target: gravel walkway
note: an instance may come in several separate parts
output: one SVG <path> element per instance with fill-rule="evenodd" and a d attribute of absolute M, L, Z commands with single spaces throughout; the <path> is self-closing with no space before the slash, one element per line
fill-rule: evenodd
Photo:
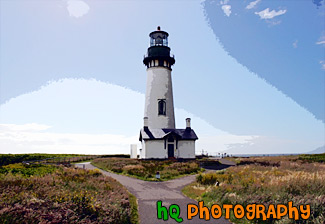
<path fill-rule="evenodd" d="M 129 190 L 138 199 L 138 203 L 140 219 L 140 224 L 173 223 L 178 223 L 170 217 L 168 221 L 158 220 L 157 217 L 156 202 L 161 199 L 162 205 L 168 208 L 172 204 L 178 204 L 181 210 L 180 216 L 183 218 L 183 224 L 191 223 L 194 224 L 206 223 L 227 224 L 231 223 L 229 221 L 224 219 L 223 217 L 219 219 L 214 219 L 212 218 L 208 221 L 198 219 L 198 215 L 191 220 L 187 220 L 187 204 L 191 203 L 197 205 L 199 204 L 195 201 L 183 195 L 181 191 L 183 187 L 189 184 L 195 180 L 195 175 L 188 176 L 176 179 L 163 182 L 152 182 L 144 181 L 137 179 L 104 171 L 102 171 L 103 174 L 111 177 L 117 180 Z M 82 168 L 84 164 L 86 169 L 93 169 L 97 168 L 90 164 L 90 162 L 76 164 L 76 166 Z"/>

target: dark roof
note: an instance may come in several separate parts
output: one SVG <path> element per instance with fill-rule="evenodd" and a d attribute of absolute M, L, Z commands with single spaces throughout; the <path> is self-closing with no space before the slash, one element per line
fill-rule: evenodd
<path fill-rule="evenodd" d="M 153 140 L 158 139 L 163 139 L 167 136 L 169 135 L 173 135 L 180 140 L 197 140 L 198 138 L 196 134 L 193 129 L 188 128 L 186 129 L 157 129 L 147 128 L 143 128 L 142 130 L 141 128 L 139 140 L 142 141 L 142 139 L 146 139 L 145 140 L 149 139 Z"/>

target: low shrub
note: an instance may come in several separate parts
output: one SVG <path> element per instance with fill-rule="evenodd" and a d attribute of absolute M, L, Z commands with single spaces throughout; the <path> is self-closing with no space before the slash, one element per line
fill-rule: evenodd
<path fill-rule="evenodd" d="M 47 174 L 52 173 L 59 168 L 50 165 L 34 164 L 29 165 L 20 163 L 14 163 L 16 164 L 11 164 L 4 166 L 0 167 L 0 174 L 6 174 L 11 173 L 9 174 L 17 175 L 19 174 L 23 176 L 23 177 L 38 176 L 43 176 Z"/>
<path fill-rule="evenodd" d="M 203 185 L 212 185 L 216 184 L 216 183 L 218 179 L 217 179 L 218 177 L 216 173 L 214 173 L 210 172 L 212 173 L 200 174 L 198 175 L 196 179 L 198 183 L 202 184 Z"/>
<path fill-rule="evenodd" d="M 127 174 L 132 175 L 139 176 L 143 176 L 143 175 L 145 172 L 145 168 L 141 165 L 128 165 L 124 166 L 122 170 L 126 172 Z"/>
<path fill-rule="evenodd" d="M 186 175 L 194 173 L 198 173 L 201 169 L 197 162 L 193 161 L 179 162 L 173 162 L 169 160 L 158 161 L 152 160 L 139 160 L 135 159 L 115 158 L 101 158 L 93 160 L 92 164 L 102 169 L 118 173 L 120 173 L 136 177 L 141 179 L 148 180 L 156 180 L 155 176 L 156 172 L 160 172 L 160 180 L 167 180 L 172 179 L 182 175 Z"/>
<path fill-rule="evenodd" d="M 114 179 L 104 176 L 97 170 L 90 171 L 79 169 L 59 167 L 53 172 L 43 175 L 27 176 L 20 173 L 9 172 L 1 174 L 0 181 L 0 223 L 137 223 L 130 220 L 135 208 L 131 208 L 130 201 L 130 196 L 126 189 Z M 41 167 L 34 169 L 43 169 Z"/>
<path fill-rule="evenodd" d="M 291 200 L 294 205 L 309 204 L 311 207 L 311 215 L 308 220 L 300 221 L 298 223 L 308 223 L 312 224 L 317 223 L 325 223 L 325 164 L 316 162 L 312 163 L 308 163 L 296 159 L 296 157 L 287 157 L 241 158 L 242 164 L 247 164 L 233 167 L 213 173 L 207 173 L 198 175 L 196 179 L 196 183 L 188 186 L 183 192 L 188 193 L 189 196 L 198 200 L 203 200 L 205 205 L 220 204 L 240 204 L 244 206 L 251 204 L 262 204 L 267 207 L 271 204 L 286 204 Z M 232 216 L 232 221 L 236 223 L 263 223 L 261 220 L 237 220 Z M 264 223 L 294 223 L 292 220 L 285 218 L 280 220 L 268 220 Z M 219 182 L 219 186 L 212 186 L 217 181 Z M 199 190 L 201 185 L 205 191 Z M 269 158 L 269 162 L 265 161 Z"/>
<path fill-rule="evenodd" d="M 321 153 L 323 154 L 305 154 L 299 155 L 298 159 L 303 161 L 310 162 L 320 162 L 325 163 L 325 153 Z"/>
<path fill-rule="evenodd" d="M 34 154 L 0 154 L 0 167 L 3 166 L 10 164 L 18 163 L 22 163 L 24 161 L 29 161 L 42 160 L 52 158 L 51 161 L 55 160 L 58 161 L 61 159 L 64 159 L 64 157 L 71 162 L 75 162 L 96 157 L 99 157 L 97 156 L 92 155 L 72 154 L 42 154 L 36 153 Z"/>

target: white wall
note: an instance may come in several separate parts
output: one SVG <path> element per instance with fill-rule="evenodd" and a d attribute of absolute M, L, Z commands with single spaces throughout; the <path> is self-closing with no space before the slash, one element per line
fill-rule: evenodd
<path fill-rule="evenodd" d="M 178 147 L 177 151 L 178 155 L 178 158 L 195 158 L 195 141 L 193 140 L 183 140 L 178 142 Z"/>
<path fill-rule="evenodd" d="M 140 150 L 138 151 L 140 151 L 139 158 L 142 159 L 146 158 L 145 153 L 145 149 L 146 149 L 145 145 L 146 147 L 145 142 L 146 141 L 142 140 L 141 143 L 142 146 Z"/>
<path fill-rule="evenodd" d="M 140 158 L 143 159 L 155 158 L 159 159 L 163 159 L 167 158 L 167 149 L 164 149 L 164 140 L 143 140 L 142 143 L 142 149 L 140 152 Z"/>
<path fill-rule="evenodd" d="M 164 149 L 164 140 L 143 140 L 142 143 L 142 150 L 140 150 L 140 159 L 145 159 L 156 158 L 163 159 L 168 158 L 168 153 L 167 149 Z M 178 149 L 175 149 L 174 154 L 175 158 L 185 158 L 194 159 L 195 157 L 195 141 L 193 140 L 182 140 L 178 142 Z"/>
<path fill-rule="evenodd" d="M 146 158 L 161 158 L 159 159 L 167 158 L 167 149 L 164 149 L 164 140 L 155 140 L 153 141 L 146 141 Z"/>
<path fill-rule="evenodd" d="M 175 127 L 174 107 L 173 100 L 172 81 L 171 74 L 171 70 L 163 67 L 152 67 L 147 69 L 147 82 L 146 89 L 145 106 L 145 110 L 144 117 L 148 117 L 149 128 L 170 128 L 174 129 Z M 166 99 L 166 116 L 162 115 L 158 115 L 158 99 Z"/>
<path fill-rule="evenodd" d="M 130 158 L 134 158 L 132 159 L 137 158 L 137 145 L 135 144 L 131 144 L 130 147 Z"/>

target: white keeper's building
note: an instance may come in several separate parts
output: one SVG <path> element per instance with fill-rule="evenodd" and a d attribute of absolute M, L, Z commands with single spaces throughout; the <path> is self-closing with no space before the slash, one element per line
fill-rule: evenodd
<path fill-rule="evenodd" d="M 198 138 L 193 129 L 191 129 L 190 118 L 186 119 L 186 129 L 175 129 L 175 121 L 173 97 L 171 71 L 172 71 L 171 67 L 175 62 L 174 56 L 170 56 L 170 49 L 168 46 L 168 33 L 160 30 L 159 25 L 156 31 L 149 33 L 150 39 L 150 46 L 144 59 L 143 62 L 147 67 L 147 80 L 145 101 L 144 122 L 143 128 L 141 129 L 139 139 L 142 145 L 142 149 L 140 149 L 140 159 L 165 159 L 169 158 L 184 159 L 195 159 L 195 142 Z"/>

